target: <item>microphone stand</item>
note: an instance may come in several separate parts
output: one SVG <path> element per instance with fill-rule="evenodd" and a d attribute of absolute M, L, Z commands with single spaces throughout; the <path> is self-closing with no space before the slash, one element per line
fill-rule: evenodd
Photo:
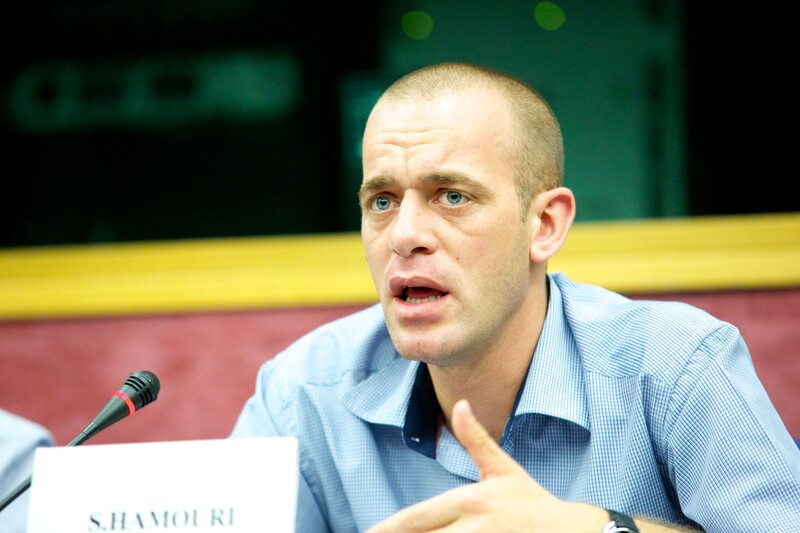
<path fill-rule="evenodd" d="M 4 509 L 20 496 L 27 490 L 30 488 L 32 481 L 32 477 L 30 474 L 26 479 L 21 482 L 17 487 L 0 502 L 0 512 Z M 90 437 L 83 431 L 67 445 L 67 447 L 80 445 Z"/>
<path fill-rule="evenodd" d="M 156 399 L 160 390 L 160 382 L 154 373 L 146 371 L 133 372 L 118 391 L 114 393 L 106 405 L 89 425 L 67 445 L 67 447 L 80 445 L 91 437 L 107 427 L 128 416 Z M 32 476 L 28 476 L 23 482 L 0 502 L 0 512 L 27 490 L 31 486 Z"/>
<path fill-rule="evenodd" d="M 13 492 L 6 496 L 0 504 L 0 512 L 4 509 L 11 503 L 15 500 L 22 494 L 31 486 L 32 478 L 31 476 L 28 476 Z"/>

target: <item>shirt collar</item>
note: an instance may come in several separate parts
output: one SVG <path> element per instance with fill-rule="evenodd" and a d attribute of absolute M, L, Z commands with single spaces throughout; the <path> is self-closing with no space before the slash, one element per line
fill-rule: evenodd
<path fill-rule="evenodd" d="M 546 317 L 543 327 L 515 414 L 541 414 L 559 418 L 572 422 L 588 430 L 590 426 L 583 371 L 579 352 L 565 315 L 561 291 L 548 274 L 549 299 Z"/>
<path fill-rule="evenodd" d="M 390 362 L 358 383 L 344 395 L 342 400 L 345 408 L 360 418 L 370 423 L 403 427 L 405 420 L 408 404 L 416 378 L 419 362 L 406 360 L 398 354 L 387 337 L 387 342 L 380 343 L 379 351 L 391 350 Z M 388 354 L 376 354 L 376 358 L 385 356 Z"/>
<path fill-rule="evenodd" d="M 355 385 L 343 398 L 344 406 L 357 416 L 370 423 L 396 426 L 404 429 L 404 438 L 410 447 L 430 457 L 434 457 L 440 422 L 440 412 L 426 366 L 416 361 L 406 360 L 396 352 L 390 342 L 383 342 L 379 349 L 393 351 L 393 361 Z M 560 418 L 590 429 L 580 357 L 563 310 L 561 291 L 548 275 L 549 291 L 549 302 L 543 329 L 521 392 L 518 396 L 515 416 L 527 414 L 540 414 Z M 388 354 L 375 354 L 380 357 Z"/>
<path fill-rule="evenodd" d="M 366 421 L 374 424 L 391 425 L 403 428 L 403 437 L 409 447 L 431 458 L 435 458 L 440 422 L 440 409 L 426 365 L 404 359 L 395 351 L 396 358 L 388 365 L 359 383 L 344 396 L 343 403 L 352 413 Z"/>

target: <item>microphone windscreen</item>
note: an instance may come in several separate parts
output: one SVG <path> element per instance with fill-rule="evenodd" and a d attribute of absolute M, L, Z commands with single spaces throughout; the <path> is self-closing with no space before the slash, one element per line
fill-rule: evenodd
<path fill-rule="evenodd" d="M 136 409 L 139 409 L 148 404 L 156 400 L 160 390 L 160 381 L 154 373 L 145 370 L 134 372 L 128 377 L 120 389 L 120 391 L 126 394 L 133 402 Z"/>

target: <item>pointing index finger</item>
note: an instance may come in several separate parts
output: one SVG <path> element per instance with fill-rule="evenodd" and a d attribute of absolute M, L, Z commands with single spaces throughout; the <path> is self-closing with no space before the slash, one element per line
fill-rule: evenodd
<path fill-rule="evenodd" d="M 519 473 L 521 467 L 505 453 L 473 415 L 471 408 L 467 400 L 461 399 L 454 405 L 452 417 L 453 430 L 456 437 L 472 458 L 479 470 L 481 480 L 496 476 L 509 475 Z"/>

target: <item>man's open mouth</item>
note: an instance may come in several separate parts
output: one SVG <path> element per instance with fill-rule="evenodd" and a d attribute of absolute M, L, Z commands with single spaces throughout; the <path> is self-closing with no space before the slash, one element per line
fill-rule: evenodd
<path fill-rule="evenodd" d="M 438 299 L 447 294 L 447 293 L 428 287 L 404 286 L 401 293 L 400 298 L 406 302 L 416 304 Z"/>

